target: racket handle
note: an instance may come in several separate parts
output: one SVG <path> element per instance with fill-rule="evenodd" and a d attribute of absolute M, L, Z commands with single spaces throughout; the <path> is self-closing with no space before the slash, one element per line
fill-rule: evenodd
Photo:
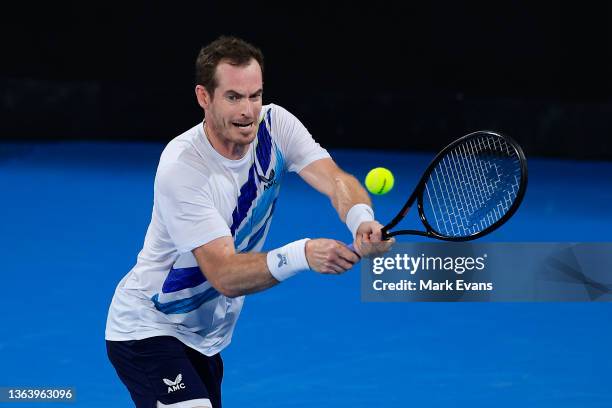
<path fill-rule="evenodd" d="M 385 241 L 389 239 L 390 237 L 387 231 L 388 231 L 387 226 L 386 226 L 381 229 L 381 240 Z"/>
<path fill-rule="evenodd" d="M 349 249 L 355 253 L 360 259 L 361 257 L 361 256 L 356 250 L 354 247 L 353 243 L 345 245 L 349 248 L 347 249 Z"/>

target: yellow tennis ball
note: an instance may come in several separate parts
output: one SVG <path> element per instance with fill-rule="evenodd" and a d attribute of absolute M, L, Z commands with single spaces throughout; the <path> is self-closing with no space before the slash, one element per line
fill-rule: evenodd
<path fill-rule="evenodd" d="M 377 195 L 386 194 L 393 188 L 394 184 L 394 177 L 390 170 L 382 167 L 371 169 L 366 176 L 365 181 L 366 188 L 373 194 Z"/>

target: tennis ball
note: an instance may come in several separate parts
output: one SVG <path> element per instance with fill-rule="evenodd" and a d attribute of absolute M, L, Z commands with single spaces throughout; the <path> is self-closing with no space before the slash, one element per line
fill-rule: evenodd
<path fill-rule="evenodd" d="M 394 183 L 394 177 L 390 170 L 382 167 L 371 169 L 366 176 L 365 181 L 366 188 L 373 194 L 378 195 L 385 194 L 389 192 L 393 187 Z"/>

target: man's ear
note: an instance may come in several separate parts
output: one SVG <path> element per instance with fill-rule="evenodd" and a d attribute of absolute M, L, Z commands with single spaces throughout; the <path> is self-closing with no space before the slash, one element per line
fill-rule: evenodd
<path fill-rule="evenodd" d="M 204 86 L 200 85 L 196 85 L 195 90 L 197 100 L 199 105 L 204 109 L 208 108 L 209 105 L 211 101 L 211 97 L 210 95 Z"/>

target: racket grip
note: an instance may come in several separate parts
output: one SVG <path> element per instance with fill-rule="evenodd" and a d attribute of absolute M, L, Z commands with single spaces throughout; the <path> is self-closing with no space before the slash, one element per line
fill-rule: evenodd
<path fill-rule="evenodd" d="M 360 259 L 361 257 L 361 256 L 356 250 L 353 244 L 351 243 L 352 244 L 347 244 L 348 249 L 349 249 L 355 253 Z"/>
<path fill-rule="evenodd" d="M 389 239 L 390 237 L 387 232 L 387 228 L 386 226 L 381 229 L 381 240 L 385 241 Z"/>

